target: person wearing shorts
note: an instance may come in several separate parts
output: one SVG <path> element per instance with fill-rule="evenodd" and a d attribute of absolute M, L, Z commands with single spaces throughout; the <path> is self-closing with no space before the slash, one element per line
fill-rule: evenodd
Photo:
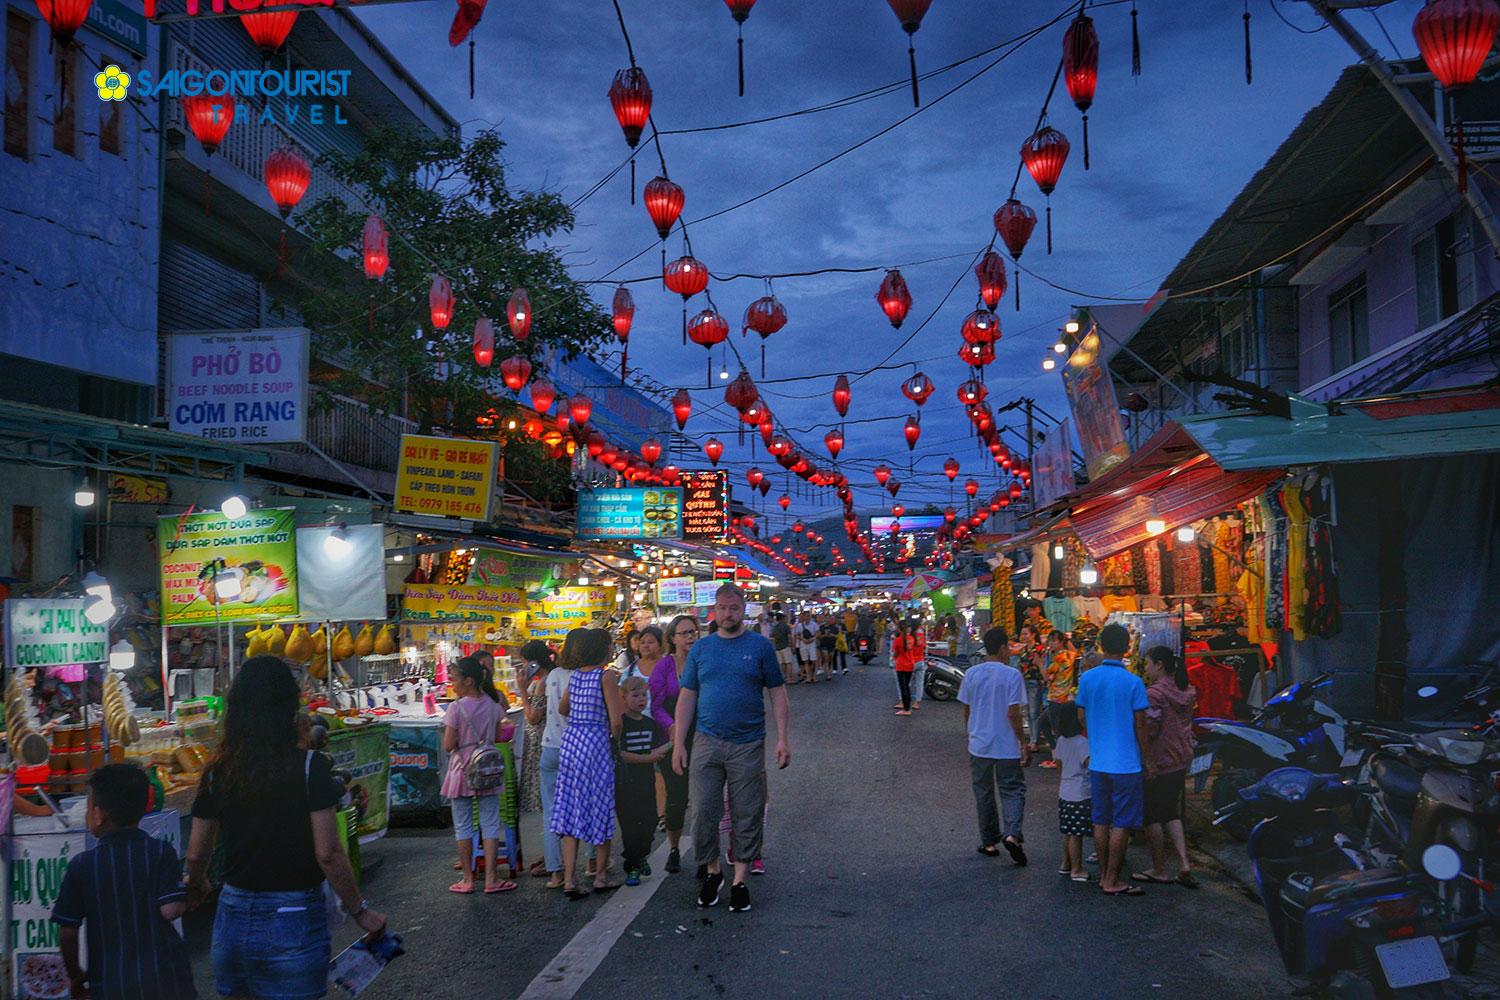
<path fill-rule="evenodd" d="M 792 647 L 791 630 L 783 615 L 777 614 L 771 629 L 770 639 L 776 654 L 777 661 L 786 683 L 795 683 L 797 678 L 797 661 Z"/>
<path fill-rule="evenodd" d="M 1143 761 L 1145 757 L 1147 694 L 1143 682 L 1124 667 L 1123 657 L 1129 648 L 1130 636 L 1124 626 L 1115 624 L 1101 630 L 1099 644 L 1105 659 L 1096 667 L 1085 672 L 1079 680 L 1077 703 L 1080 721 L 1089 742 L 1092 819 L 1099 862 L 1101 890 L 1112 896 L 1144 894 L 1142 889 L 1120 878 L 1130 831 L 1144 826 L 1144 800 Z"/>
<path fill-rule="evenodd" d="M 1148 650 L 1145 657 L 1148 701 L 1146 739 L 1145 828 L 1152 859 L 1152 868 L 1131 874 L 1133 882 L 1162 883 L 1172 881 L 1165 868 L 1169 841 L 1179 865 L 1176 882 L 1193 889 L 1198 885 L 1188 854 L 1182 817 L 1187 770 L 1194 756 L 1192 723 L 1196 707 L 1196 695 L 1180 657 L 1168 647 L 1160 646 Z"/>

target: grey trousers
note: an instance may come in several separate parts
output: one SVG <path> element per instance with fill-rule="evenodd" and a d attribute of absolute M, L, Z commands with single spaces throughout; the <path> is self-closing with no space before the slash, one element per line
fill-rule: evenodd
<path fill-rule="evenodd" d="M 721 855 L 719 832 L 726 783 L 730 802 L 733 842 L 737 862 L 748 863 L 761 858 L 766 800 L 766 776 L 763 740 L 742 744 L 723 741 L 700 731 L 696 732 L 689 765 L 690 797 L 693 807 L 692 836 L 697 865 L 716 863 Z"/>
<path fill-rule="evenodd" d="M 971 776 L 982 846 L 995 846 L 1005 837 L 1013 836 L 1019 841 L 1025 841 L 1022 829 L 1024 815 L 1025 795 L 1024 773 L 1018 759 L 999 759 L 971 756 Z M 1004 821 L 1003 834 L 996 799 L 997 785 Z"/>

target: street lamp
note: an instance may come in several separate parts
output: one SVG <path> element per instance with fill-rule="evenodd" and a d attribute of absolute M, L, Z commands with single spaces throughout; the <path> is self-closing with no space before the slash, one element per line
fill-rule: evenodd
<path fill-rule="evenodd" d="M 1044 371 L 1051 371 L 1055 369 L 1056 363 L 1052 357 L 1046 357 L 1042 363 L 1042 367 Z"/>
<path fill-rule="evenodd" d="M 1081 329 L 1080 323 L 1076 320 L 1069 320 L 1065 323 L 1064 332 L 1069 335 L 1075 335 L 1079 333 Z"/>
<path fill-rule="evenodd" d="M 248 509 L 247 501 L 240 495 L 231 495 L 222 502 L 221 511 L 226 518 L 234 520 L 244 517 Z"/>
<path fill-rule="evenodd" d="M 94 489 L 88 481 L 84 479 L 75 490 L 74 497 L 74 501 L 75 505 L 81 508 L 85 508 L 93 506 L 96 500 L 96 494 Z"/>

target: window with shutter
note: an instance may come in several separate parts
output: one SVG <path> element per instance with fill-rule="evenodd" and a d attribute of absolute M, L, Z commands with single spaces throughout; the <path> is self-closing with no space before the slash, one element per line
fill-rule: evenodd
<path fill-rule="evenodd" d="M 1457 313 L 1460 307 L 1459 278 L 1459 250 L 1455 217 L 1450 216 L 1437 224 L 1413 246 L 1414 275 L 1417 304 L 1417 329 L 1424 329 Z"/>
<path fill-rule="evenodd" d="M 1329 298 L 1329 329 L 1333 371 L 1339 372 L 1369 355 L 1368 300 L 1364 274 L 1362 274 L 1334 292 Z"/>
<path fill-rule="evenodd" d="M 31 64 L 33 21 L 13 8 L 8 8 L 6 14 L 6 30 L 3 107 L 4 115 L 3 143 L 5 152 L 23 158 L 30 157 L 30 128 Z"/>

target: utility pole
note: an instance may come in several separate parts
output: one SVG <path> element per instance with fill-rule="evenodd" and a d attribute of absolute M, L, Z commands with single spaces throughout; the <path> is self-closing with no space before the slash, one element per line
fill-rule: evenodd
<path fill-rule="evenodd" d="M 1416 127 L 1431 148 L 1436 159 L 1447 171 L 1484 232 L 1494 254 L 1500 258 L 1500 226 L 1493 209 L 1480 191 L 1478 184 L 1463 184 L 1459 183 L 1460 171 L 1450 144 L 1421 104 L 1397 80 L 1390 66 L 1336 8 L 1339 0 L 1307 0 L 1310 6 L 1347 42 Z"/>

